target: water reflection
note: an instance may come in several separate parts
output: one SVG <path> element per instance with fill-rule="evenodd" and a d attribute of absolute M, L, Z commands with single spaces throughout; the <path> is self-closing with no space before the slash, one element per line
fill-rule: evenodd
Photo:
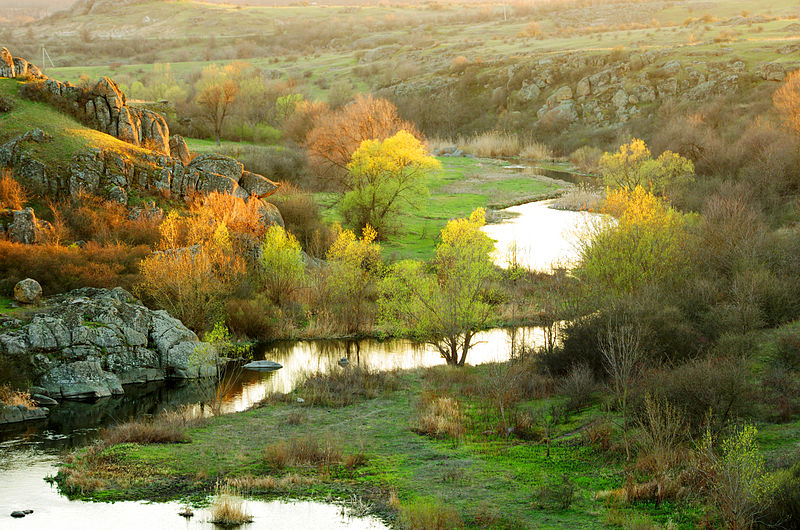
<path fill-rule="evenodd" d="M 550 271 L 556 266 L 571 267 L 577 264 L 579 235 L 601 216 L 594 213 L 556 210 L 549 207 L 553 200 L 547 200 L 510 207 L 502 211 L 517 215 L 497 224 L 483 226 L 483 231 L 496 241 L 495 264 L 506 269 L 512 262 L 531 270 Z"/>
<path fill-rule="evenodd" d="M 294 389 L 300 378 L 307 372 L 326 372 L 343 369 L 338 365 L 339 358 L 347 358 L 351 365 L 366 366 L 379 370 L 406 369 L 446 364 L 439 353 L 433 346 L 419 344 L 409 340 L 397 339 L 389 341 L 365 340 L 359 341 L 331 340 L 284 342 L 259 348 L 255 353 L 255 360 L 272 360 L 283 365 L 282 369 L 272 372 L 244 371 L 240 382 L 227 397 L 222 409 L 226 413 L 245 410 L 274 392 L 287 393 Z M 545 342 L 541 328 L 517 328 L 513 329 L 495 329 L 482 332 L 476 335 L 475 342 L 466 359 L 469 364 L 506 361 L 523 343 L 533 346 L 541 346 Z"/>

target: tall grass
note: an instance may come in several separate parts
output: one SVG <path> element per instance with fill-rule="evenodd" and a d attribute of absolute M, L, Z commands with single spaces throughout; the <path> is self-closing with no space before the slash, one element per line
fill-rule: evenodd
<path fill-rule="evenodd" d="M 351 368 L 335 369 L 326 373 L 318 372 L 308 373 L 303 376 L 298 386 L 298 392 L 305 400 L 307 404 L 339 407 L 349 405 L 363 398 L 369 399 L 377 397 L 387 390 L 394 390 L 397 386 L 396 371 L 383 371 L 371 369 L 367 366 L 356 366 Z"/>
<path fill-rule="evenodd" d="M 421 499 L 415 501 L 408 505 L 401 508 L 401 520 L 405 528 L 412 530 L 450 530 L 463 528 L 464 523 L 455 508 L 435 500 L 427 499 Z"/>
<path fill-rule="evenodd" d="M 456 144 L 461 150 L 470 155 L 480 157 L 512 157 L 519 156 L 523 158 L 539 160 L 552 159 L 553 155 L 549 148 L 543 143 L 533 140 L 524 140 L 514 133 L 495 131 L 490 131 L 467 137 L 460 137 L 455 143 L 440 139 L 430 141 L 432 145 L 440 146 Z"/>
<path fill-rule="evenodd" d="M 437 438 L 449 437 L 457 441 L 465 435 L 465 428 L 464 424 L 465 418 L 458 401 L 450 397 L 442 397 L 431 394 L 424 394 L 419 407 L 419 412 L 414 423 L 413 430 L 419 433 L 428 435 Z"/>
<path fill-rule="evenodd" d="M 137 419 L 121 423 L 101 431 L 101 440 L 108 445 L 114 445 L 124 443 L 153 444 L 158 443 L 183 443 L 189 441 L 186 431 L 190 427 L 196 426 L 202 423 L 203 417 L 194 407 L 184 407 L 174 411 L 165 411 L 155 417 Z"/>
<path fill-rule="evenodd" d="M 237 526 L 243 524 L 253 522 L 253 517 L 247 510 L 244 500 L 240 497 L 239 492 L 235 487 L 227 484 L 223 485 L 217 484 L 214 501 L 210 509 L 212 523 L 223 526 Z"/>

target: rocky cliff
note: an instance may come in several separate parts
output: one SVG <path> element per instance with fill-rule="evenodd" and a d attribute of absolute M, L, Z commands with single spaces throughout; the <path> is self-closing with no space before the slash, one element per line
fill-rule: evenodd
<path fill-rule="evenodd" d="M 103 397 L 124 392 L 123 385 L 161 380 L 168 378 L 185 379 L 214 375 L 214 364 L 199 363 L 192 357 L 197 347 L 203 344 L 194 333 L 164 311 L 152 311 L 136 301 L 131 294 L 120 288 L 109 290 L 104 289 L 84 288 L 51 298 L 27 323 L 11 319 L 0 323 L 0 354 L 20 365 L 31 366 L 31 378 L 51 397 L 59 399 L 82 399 Z"/>
<path fill-rule="evenodd" d="M 113 80 L 105 78 L 86 88 L 46 78 L 37 67 L 23 59 L 13 57 L 4 47 L 0 51 L 0 77 L 15 78 L 27 81 L 24 92 L 27 97 L 46 102 L 56 108 L 72 115 L 88 127 L 117 138 L 131 148 L 119 149 L 100 146 L 76 154 L 56 167 L 36 155 L 37 145 L 56 140 L 35 128 L 0 145 L 0 167 L 12 168 L 18 179 L 32 191 L 42 194 L 57 194 L 87 192 L 125 202 L 130 189 L 167 191 L 179 197 L 195 192 L 219 191 L 247 198 L 253 195 L 262 198 L 272 194 L 278 186 L 264 177 L 244 170 L 243 165 L 232 158 L 214 154 L 193 157 L 183 139 L 178 136 L 171 137 L 164 117 L 155 112 L 130 106 L 125 96 Z"/>

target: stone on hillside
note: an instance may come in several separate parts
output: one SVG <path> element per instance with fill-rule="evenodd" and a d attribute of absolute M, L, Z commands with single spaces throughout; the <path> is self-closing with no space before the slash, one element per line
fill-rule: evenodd
<path fill-rule="evenodd" d="M 15 67 L 13 58 L 7 48 L 2 48 L 0 51 L 0 77 L 6 77 L 11 78 L 15 77 Z"/>
<path fill-rule="evenodd" d="M 185 139 L 179 135 L 174 135 L 169 140 L 170 155 L 181 162 L 182 164 L 187 165 L 191 162 L 191 154 Z"/>
<path fill-rule="evenodd" d="M 212 173 L 225 176 L 238 183 L 242 176 L 243 172 L 243 165 L 234 159 L 220 154 L 204 154 L 196 156 L 187 166 L 187 169 L 208 173 Z"/>
<path fill-rule="evenodd" d="M 242 176 L 238 185 L 246 191 L 248 195 L 255 195 L 260 198 L 263 198 L 273 194 L 278 189 L 278 185 L 263 176 L 247 171 L 243 171 Z"/>
<path fill-rule="evenodd" d="M 278 225 L 279 226 L 284 227 L 284 221 L 280 212 L 275 205 L 264 200 L 260 200 L 260 204 L 258 209 L 259 215 L 259 223 L 264 226 Z"/>
<path fill-rule="evenodd" d="M 666 63 L 663 68 L 664 73 L 670 76 L 678 75 L 681 70 L 681 64 L 678 60 L 674 60 Z"/>
<path fill-rule="evenodd" d="M 119 186 L 112 186 L 107 193 L 108 199 L 114 202 L 121 204 L 127 204 L 128 198 L 127 191 L 123 187 Z"/>
<path fill-rule="evenodd" d="M 758 74 L 762 79 L 770 81 L 783 81 L 786 76 L 786 71 L 784 66 L 779 63 L 765 63 L 758 66 L 757 71 Z"/>
<path fill-rule="evenodd" d="M 29 70 L 29 65 L 28 61 L 22 58 L 17 57 L 13 59 L 15 70 L 15 77 L 23 78 L 28 76 Z"/>
<path fill-rule="evenodd" d="M 529 84 L 524 84 L 522 88 L 518 92 L 519 98 L 523 101 L 528 102 L 533 101 L 539 98 L 541 91 L 539 87 L 536 84 L 533 83 Z"/>
<path fill-rule="evenodd" d="M 564 86 L 557 90 L 554 95 L 557 102 L 562 102 L 574 99 L 573 98 L 573 94 L 572 89 L 568 86 Z"/>
<path fill-rule="evenodd" d="M 33 304 L 39 301 L 42 295 L 42 287 L 35 279 L 28 278 L 18 282 L 14 288 L 14 297 L 16 301 L 26 304 Z"/>
<path fill-rule="evenodd" d="M 70 162 L 69 171 L 68 185 L 70 193 L 75 194 L 82 192 L 95 193 L 99 190 L 101 181 L 104 176 L 104 164 L 102 160 L 94 150 L 86 153 L 79 153 L 73 156 Z"/>
<path fill-rule="evenodd" d="M 578 83 L 576 89 L 576 95 L 579 97 L 583 97 L 587 96 L 591 94 L 591 84 L 588 78 L 582 78 Z"/>
<path fill-rule="evenodd" d="M 619 89 L 612 98 L 612 102 L 617 109 L 622 108 L 628 104 L 628 95 L 624 89 Z"/>
<path fill-rule="evenodd" d="M 238 187 L 236 181 L 224 175 L 210 172 L 201 172 L 200 177 L 197 183 L 197 190 L 205 193 L 216 192 L 231 194 L 235 192 Z"/>
<path fill-rule="evenodd" d="M 149 110 L 143 109 L 138 109 L 140 120 L 140 142 L 144 147 L 170 156 L 170 143 L 169 130 L 164 117 L 159 114 Z"/>
<path fill-rule="evenodd" d="M 17 210 L 13 212 L 13 220 L 8 231 L 8 237 L 10 241 L 25 244 L 32 244 L 36 243 L 37 227 L 36 218 L 32 208 L 26 208 L 22 210 Z"/>

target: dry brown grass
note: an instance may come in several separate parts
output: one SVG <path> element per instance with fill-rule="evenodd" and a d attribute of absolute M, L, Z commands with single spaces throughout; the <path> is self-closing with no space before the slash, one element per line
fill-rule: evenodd
<path fill-rule="evenodd" d="M 0 208 L 8 208 L 16 210 L 22 209 L 29 198 L 27 193 L 23 187 L 16 180 L 12 178 L 9 170 L 3 169 L 0 178 Z"/>
<path fill-rule="evenodd" d="M 603 191 L 586 188 L 580 188 L 576 187 L 571 189 L 557 198 L 551 203 L 551 207 L 559 210 L 582 211 L 594 211 L 598 209 L 602 203 L 604 196 Z"/>
<path fill-rule="evenodd" d="M 436 438 L 450 437 L 457 441 L 464 437 L 466 430 L 464 423 L 465 417 L 457 400 L 451 397 L 444 397 L 425 393 L 418 408 L 419 412 L 414 422 L 412 429 L 416 432 Z"/>
<path fill-rule="evenodd" d="M 338 443 L 327 436 L 322 438 L 308 435 L 303 437 L 286 440 L 268 446 L 265 452 L 265 460 L 272 467 L 279 470 L 289 466 L 318 466 L 326 468 L 342 462 L 342 452 Z"/>
<path fill-rule="evenodd" d="M 184 443 L 189 441 L 186 431 L 190 427 L 199 425 L 204 420 L 194 408 L 185 407 L 175 411 L 166 411 L 153 418 L 145 418 L 124 422 L 103 430 L 100 437 L 106 445 L 111 445 L 126 443 L 153 444 L 158 443 Z"/>
<path fill-rule="evenodd" d="M 543 143 L 534 140 L 524 144 L 518 155 L 522 158 L 533 160 L 549 160 L 553 158 L 553 154 L 549 147 Z"/>
<path fill-rule="evenodd" d="M 247 510 L 247 508 L 237 489 L 227 484 L 223 485 L 218 484 L 215 493 L 215 499 L 210 508 L 212 523 L 223 526 L 236 526 L 254 521 L 253 517 Z"/>
<path fill-rule="evenodd" d="M 517 135 L 511 133 L 495 131 L 490 131 L 484 133 L 476 134 L 471 137 L 459 139 L 458 144 L 459 148 L 468 154 L 480 157 L 510 157 L 518 155 L 522 149 L 522 145 Z"/>
<path fill-rule="evenodd" d="M 29 409 L 37 408 L 36 404 L 32 400 L 29 392 L 16 390 L 12 389 L 9 385 L 0 385 L 0 403 L 9 406 L 23 406 Z"/>

